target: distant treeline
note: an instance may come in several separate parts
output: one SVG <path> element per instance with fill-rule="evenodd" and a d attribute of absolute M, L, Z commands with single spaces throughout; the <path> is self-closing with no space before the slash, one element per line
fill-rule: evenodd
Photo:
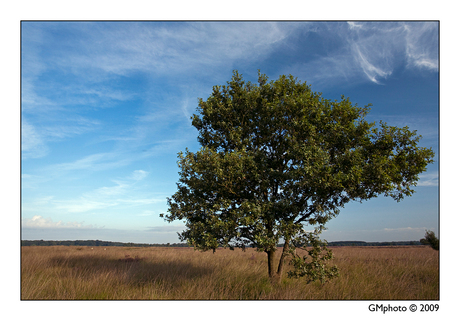
<path fill-rule="evenodd" d="M 86 240 L 64 241 L 33 240 L 21 240 L 21 246 L 59 246 L 57 245 L 66 246 L 102 246 L 106 247 L 110 246 L 127 247 L 189 247 L 189 245 L 185 243 L 175 243 L 157 244 L 135 243 L 129 243 L 94 240 Z M 405 241 L 383 242 L 375 242 L 353 241 L 340 241 L 336 242 L 328 242 L 328 246 L 402 246 L 423 245 L 418 241 Z M 282 247 L 283 243 L 278 245 Z"/>

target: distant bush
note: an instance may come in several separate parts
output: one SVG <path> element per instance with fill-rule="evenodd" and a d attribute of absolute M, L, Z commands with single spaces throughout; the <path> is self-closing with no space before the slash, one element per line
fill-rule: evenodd
<path fill-rule="evenodd" d="M 435 235 L 433 231 L 427 230 L 426 231 L 425 238 L 421 239 L 420 242 L 425 245 L 429 245 L 435 250 L 439 250 L 439 240 Z"/>

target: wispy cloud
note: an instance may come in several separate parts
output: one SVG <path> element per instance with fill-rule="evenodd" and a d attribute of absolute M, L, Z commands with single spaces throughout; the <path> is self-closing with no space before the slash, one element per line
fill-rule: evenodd
<path fill-rule="evenodd" d="M 347 43 L 350 50 L 351 56 L 367 78 L 369 80 L 375 83 L 380 84 L 379 80 L 384 79 L 391 75 L 395 67 L 403 62 L 401 53 L 405 45 L 401 39 L 401 34 L 405 28 L 397 24 L 389 24 L 374 22 L 376 23 L 361 23 L 357 29 L 356 24 L 348 23 L 348 32 Z"/>
<path fill-rule="evenodd" d="M 84 225 L 83 222 L 65 222 L 61 221 L 55 222 L 50 218 L 45 218 L 39 215 L 35 215 L 30 219 L 24 219 L 22 223 L 22 228 L 46 228 L 44 229 L 51 228 L 93 228 L 93 225 Z"/>
<path fill-rule="evenodd" d="M 71 162 L 50 165 L 47 169 L 51 172 L 59 173 L 72 171 L 79 170 L 89 170 L 94 171 L 103 170 L 107 170 L 119 167 L 127 164 L 129 161 L 125 159 L 120 159 L 119 154 L 115 152 L 110 152 L 108 153 L 98 153 L 89 155 Z"/>
<path fill-rule="evenodd" d="M 155 226 L 147 227 L 147 231 L 151 232 L 160 233 L 175 233 L 183 231 L 186 227 L 182 225 L 168 225 L 164 226 Z"/>
<path fill-rule="evenodd" d="M 428 228 L 424 227 L 403 227 L 399 228 L 384 228 L 383 231 L 386 232 L 422 232 L 426 230 Z"/>
<path fill-rule="evenodd" d="M 135 170 L 132 174 L 130 178 L 135 181 L 139 181 L 145 178 L 148 174 L 149 173 L 143 170 Z"/>
<path fill-rule="evenodd" d="M 155 204 L 161 202 L 165 202 L 165 198 L 157 198 L 153 197 L 147 198 L 132 197 L 124 195 L 120 195 L 120 192 L 116 193 L 117 197 L 112 197 L 116 194 L 105 194 L 100 191 L 95 191 L 95 194 L 88 193 L 75 199 L 60 200 L 56 200 L 53 202 L 56 209 L 69 213 L 81 213 L 93 211 L 113 209 L 119 210 L 121 208 Z M 95 199 L 96 195 L 100 195 L 102 199 Z"/>
<path fill-rule="evenodd" d="M 357 63 L 360 67 L 369 80 L 377 84 L 381 84 L 377 79 L 385 78 L 391 74 L 391 69 L 387 66 L 380 66 L 376 63 L 371 61 L 370 59 L 372 56 L 367 53 L 363 52 L 364 48 L 361 48 L 358 44 L 354 43 L 351 48 Z"/>
<path fill-rule="evenodd" d="M 350 29 L 352 30 L 356 29 L 360 29 L 363 28 L 363 24 L 361 23 L 350 21 L 348 22 L 347 22 Z"/>
<path fill-rule="evenodd" d="M 72 119 L 58 120 L 54 121 L 54 125 L 46 125 L 42 126 L 42 132 L 45 137 L 50 140 L 61 140 L 65 138 L 80 135 L 91 131 L 98 127 L 100 121 L 88 119 L 77 115 L 72 115 Z"/>
<path fill-rule="evenodd" d="M 47 180 L 40 176 L 23 173 L 21 175 L 21 185 L 22 189 L 36 189 L 40 186 L 42 182 Z"/>
<path fill-rule="evenodd" d="M 190 124 L 190 117 L 196 102 L 195 86 L 192 100 L 189 91 L 195 84 L 181 85 L 181 92 L 170 94 L 162 85 L 177 86 L 173 80 L 200 69 L 200 77 L 208 79 L 215 77 L 215 68 L 226 68 L 230 71 L 237 61 L 246 63 L 262 59 L 281 46 L 284 40 L 301 26 L 297 23 L 214 23 L 210 22 L 198 23 L 70 23 L 24 23 L 23 32 L 28 35 L 23 42 L 23 68 L 22 109 L 24 117 L 34 121 L 24 124 L 24 157 L 45 157 L 52 142 L 74 137 L 99 129 L 105 129 L 91 139 L 98 142 L 112 140 L 120 143 L 115 146 L 127 150 L 155 141 L 156 145 L 163 140 L 165 126 Z M 85 116 L 86 111 L 116 106 L 120 102 L 124 102 L 139 98 L 145 103 L 135 106 L 148 106 L 133 113 L 133 123 L 123 123 L 124 128 L 112 131 L 103 117 L 98 120 Z M 123 159 L 109 155 L 116 153 L 118 157 L 122 152 L 94 154 L 68 163 L 56 165 L 56 170 L 68 170 L 94 168 L 110 168 L 126 165 L 130 158 L 127 153 Z M 123 80 L 135 74 L 147 78 L 146 88 L 124 86 Z M 184 133 L 186 126 L 177 137 L 167 137 L 183 144 L 191 136 Z M 70 32 L 77 41 L 69 41 L 59 35 Z M 31 34 L 37 35 L 31 40 Z M 171 108 L 175 104 L 179 108 Z"/>
<path fill-rule="evenodd" d="M 100 122 L 95 120 L 91 120 L 77 115 L 73 115 L 65 118 L 60 117 L 56 118 L 51 117 L 45 121 L 39 119 L 35 119 L 31 122 L 31 117 L 22 116 L 22 124 L 21 129 L 23 158 L 40 158 L 49 154 L 49 143 L 59 141 L 86 133 L 94 130 L 99 126 Z"/>
<path fill-rule="evenodd" d="M 59 39 L 61 45 L 51 52 L 47 62 L 58 68 L 63 68 L 80 77 L 84 75 L 94 81 L 100 81 L 112 75 L 124 75 L 138 70 L 170 75 L 194 70 L 198 67 L 208 66 L 229 65 L 237 59 L 249 59 L 254 60 L 266 55 L 270 52 L 272 47 L 288 36 L 291 30 L 297 28 L 296 24 L 259 23 L 243 22 L 235 23 L 215 22 L 170 23 L 164 22 L 140 23 L 132 22 L 108 23 L 101 22 L 97 23 L 48 23 L 41 32 L 49 35 L 53 29 L 71 29 L 74 34 L 83 41 L 73 43 Z M 254 52 L 254 47 L 259 48 L 256 55 L 247 53 Z M 30 28 L 39 26 L 30 24 Z"/>
<path fill-rule="evenodd" d="M 438 186 L 439 184 L 439 175 L 436 171 L 435 173 L 428 173 L 420 174 L 419 177 L 420 180 L 419 181 L 417 184 L 417 186 Z"/>
<path fill-rule="evenodd" d="M 111 208 L 130 207 L 147 205 L 161 202 L 165 202 L 165 198 L 150 197 L 136 188 L 136 184 L 147 177 L 148 172 L 141 170 L 135 170 L 131 175 L 125 178 L 112 180 L 114 185 L 101 187 L 85 193 L 78 197 L 73 199 L 57 200 L 53 200 L 53 204 L 56 209 L 71 213 L 80 213 Z"/>
<path fill-rule="evenodd" d="M 114 211 L 118 211 L 121 209 L 133 208 L 134 212 L 138 211 L 142 211 L 145 206 L 166 202 L 166 196 L 155 194 L 155 197 L 144 188 L 150 183 L 146 182 L 141 185 L 137 185 L 146 179 L 149 173 L 143 170 L 134 170 L 131 174 L 125 177 L 112 179 L 112 184 L 99 187 L 71 198 L 53 195 L 39 196 L 32 199 L 25 194 L 22 206 L 24 212 L 38 214 L 42 215 L 47 212 L 56 215 L 72 213 L 107 212 L 107 210 Z M 23 179 L 27 183 L 32 178 L 29 188 L 37 188 L 38 183 L 33 184 L 33 177 L 27 174 L 23 174 Z M 67 189 L 67 185 L 62 185 L 62 189 Z M 40 182 L 44 179 L 37 178 Z"/>
<path fill-rule="evenodd" d="M 37 131 L 34 126 L 30 124 L 27 120 L 23 119 L 22 122 L 21 134 L 22 136 L 22 147 L 21 145 L 22 152 L 22 156 L 24 159 L 31 158 L 39 158 L 45 156 L 48 152 L 48 148 L 45 143 L 43 137 Z"/>
<path fill-rule="evenodd" d="M 106 200 L 102 201 L 90 199 L 87 197 L 82 197 L 72 200 L 56 200 L 54 203 L 56 209 L 69 213 L 82 213 L 86 212 L 99 210 L 112 208 L 120 204 L 115 200 Z"/>
<path fill-rule="evenodd" d="M 127 136 L 115 138 L 110 138 L 117 141 L 118 145 L 112 152 L 100 153 L 91 154 L 69 162 L 48 165 L 42 170 L 51 178 L 62 177 L 70 173 L 80 172 L 91 173 L 89 172 L 108 171 L 123 167 L 148 158 L 160 157 L 165 154 L 176 155 L 178 151 L 182 149 L 185 141 L 190 140 L 189 136 L 176 139 L 162 140 L 155 141 L 149 133 L 148 129 L 145 128 L 146 133 L 138 133 L 131 136 Z M 132 173 L 132 177 L 140 179 L 146 176 L 146 172 L 140 171 Z M 193 138 L 194 142 L 197 139 Z"/>
<path fill-rule="evenodd" d="M 438 71 L 438 61 L 439 57 L 438 46 L 438 32 L 437 23 L 424 23 L 416 22 L 414 23 L 408 23 L 404 25 L 405 33 L 407 62 L 410 67 L 414 67 L 422 69 L 426 69 L 434 71 Z"/>
<path fill-rule="evenodd" d="M 437 71 L 438 65 L 438 26 L 436 22 L 350 22 L 348 23 L 330 23 L 318 24 L 318 28 L 308 30 L 329 41 L 334 38 L 336 48 L 330 48 L 326 54 L 305 64 L 299 64 L 289 67 L 305 74 L 303 78 L 315 83 L 330 86 L 342 82 L 361 82 L 368 81 L 379 84 L 392 75 L 396 68 L 419 69 L 431 71 Z"/>
<path fill-rule="evenodd" d="M 150 216 L 155 215 L 155 211 L 149 210 L 144 210 L 143 212 L 137 215 L 138 216 Z"/>

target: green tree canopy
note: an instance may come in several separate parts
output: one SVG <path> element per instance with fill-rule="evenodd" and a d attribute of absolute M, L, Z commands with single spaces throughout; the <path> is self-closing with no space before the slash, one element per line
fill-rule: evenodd
<path fill-rule="evenodd" d="M 419 175 L 433 159 L 434 153 L 429 149 L 416 146 L 421 136 L 405 127 L 397 128 L 382 122 L 377 126 L 364 120 L 371 106 L 359 107 L 343 96 L 340 101 L 331 101 L 312 91 L 310 86 L 291 76 L 281 76 L 277 81 L 268 81 L 268 77 L 259 72 L 258 83 L 245 82 L 236 70 L 232 78 L 225 86 L 215 86 L 208 100 L 199 99 L 197 114 L 192 116 L 192 124 L 199 131 L 198 140 L 202 147 L 198 152 L 179 152 L 180 177 L 177 191 L 168 201 L 167 221 L 184 220 L 187 229 L 178 236 L 200 250 L 216 249 L 219 245 L 230 248 L 252 246 L 268 254 L 268 267 L 270 278 L 282 275 L 285 258 L 296 247 L 317 243 L 314 234 L 305 232 L 305 226 L 310 225 L 317 228 L 316 232 L 320 232 L 326 222 L 339 213 L 339 209 L 349 202 L 367 200 L 382 194 L 398 201 L 412 194 Z M 276 270 L 275 253 L 280 240 L 285 244 Z M 307 260 L 297 256 L 296 270 L 307 267 L 299 263 L 298 259 Z M 296 273 L 301 276 L 309 273 Z"/>

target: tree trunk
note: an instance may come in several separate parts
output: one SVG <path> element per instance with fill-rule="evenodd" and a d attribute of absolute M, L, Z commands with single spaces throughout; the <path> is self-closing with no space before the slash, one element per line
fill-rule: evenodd
<path fill-rule="evenodd" d="M 276 254 L 276 249 L 274 249 L 267 251 L 266 252 L 268 256 L 268 272 L 270 279 L 274 282 L 280 282 L 283 273 L 285 262 L 285 260 L 288 255 L 289 245 L 289 241 L 286 241 L 284 245 L 280 260 L 278 265 L 278 269 L 276 269 L 276 260 L 275 262 Z"/>
<path fill-rule="evenodd" d="M 284 244 L 283 251 L 280 259 L 277 273 L 281 279 L 281 277 L 283 272 L 283 270 L 285 264 L 285 260 L 288 254 L 289 248 L 289 240 L 286 240 Z"/>
<path fill-rule="evenodd" d="M 268 272 L 270 279 L 272 279 L 276 278 L 277 275 L 275 267 L 275 257 L 276 249 L 272 249 L 267 251 L 266 252 L 268 256 Z"/>

